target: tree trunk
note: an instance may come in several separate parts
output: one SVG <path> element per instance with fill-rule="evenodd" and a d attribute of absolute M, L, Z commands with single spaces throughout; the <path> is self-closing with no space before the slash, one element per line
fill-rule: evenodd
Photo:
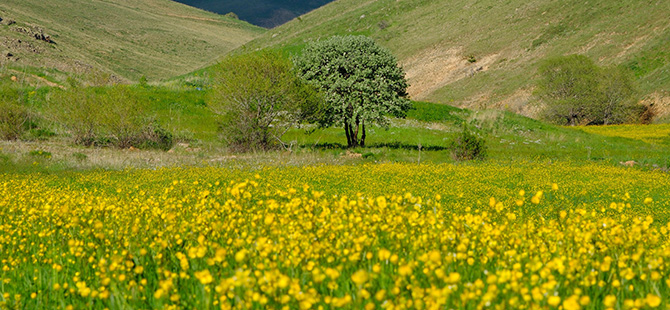
<path fill-rule="evenodd" d="M 362 124 L 362 133 L 361 137 L 360 144 L 361 147 L 365 147 L 365 140 L 366 136 L 365 123 L 363 119 Z"/>
<path fill-rule="evenodd" d="M 352 148 L 357 147 L 358 145 L 357 133 L 354 132 L 353 124 L 352 126 L 350 123 L 349 127 L 350 133 L 349 132 L 351 139 L 351 143 L 349 147 Z"/>
<path fill-rule="evenodd" d="M 350 126 L 348 121 L 345 120 L 345 122 L 344 127 L 347 140 L 347 147 L 350 148 L 352 147 L 352 139 L 350 133 L 349 126 Z"/>
<path fill-rule="evenodd" d="M 359 120 L 357 116 L 355 125 L 355 129 L 353 132 L 353 137 L 355 146 L 357 146 L 359 145 L 359 141 L 358 136 L 360 127 L 359 122 Z"/>

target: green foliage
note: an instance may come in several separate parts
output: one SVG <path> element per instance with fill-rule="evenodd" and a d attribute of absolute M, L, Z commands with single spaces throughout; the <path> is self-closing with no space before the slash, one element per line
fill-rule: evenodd
<path fill-rule="evenodd" d="M 631 73 L 618 67 L 601 68 L 599 88 L 597 90 L 599 100 L 590 106 L 590 114 L 592 118 L 590 124 L 604 125 L 626 123 L 638 122 L 646 107 L 637 104 L 638 98 L 638 92 L 633 81 L 634 77 Z"/>
<path fill-rule="evenodd" d="M 450 149 L 451 149 L 452 157 L 456 160 L 460 161 L 469 160 L 478 160 L 485 159 L 487 155 L 487 148 L 485 139 L 480 137 L 469 131 L 464 123 L 462 130 L 452 143 Z"/>
<path fill-rule="evenodd" d="M 74 143 L 87 146 L 110 144 L 120 148 L 137 147 L 167 149 L 173 144 L 172 135 L 162 130 L 149 114 L 148 102 L 139 98 L 128 86 L 114 86 L 112 87 L 75 87 L 65 91 L 60 91 L 53 93 L 49 101 L 48 110 L 55 120 L 66 128 L 72 136 Z"/>
<path fill-rule="evenodd" d="M 29 129 L 29 125 L 30 115 L 27 107 L 22 102 L 22 96 L 21 91 L 12 85 L 10 85 L 14 82 L 0 81 L 0 140 L 14 140 L 19 139 L 24 132 Z"/>
<path fill-rule="evenodd" d="M 173 146 L 175 142 L 175 138 L 173 134 L 169 131 L 163 128 L 154 120 L 149 126 L 145 127 L 140 136 L 140 140 L 136 141 L 137 145 L 141 148 L 154 149 L 159 149 L 165 151 L 170 150 Z"/>
<path fill-rule="evenodd" d="M 139 82 L 139 86 L 144 88 L 148 86 L 148 80 L 146 76 L 144 75 L 140 77 Z"/>
<path fill-rule="evenodd" d="M 319 122 L 323 125 L 343 125 L 349 147 L 364 146 L 366 133 L 365 124 L 377 124 L 385 127 L 389 125 L 386 116 L 404 117 L 411 104 L 406 98 L 407 83 L 404 72 L 397 64 L 397 60 L 389 50 L 378 45 L 370 38 L 363 36 L 335 36 L 328 39 L 308 44 L 301 55 L 296 61 L 300 76 L 319 88 L 324 92 L 328 111 Z"/>
<path fill-rule="evenodd" d="M 230 56 L 224 59 L 212 72 L 212 91 L 207 104 L 213 112 L 221 116 L 221 130 L 225 141 L 234 151 L 266 150 L 286 145 L 281 139 L 285 132 L 303 120 L 316 118 L 320 112 L 319 103 L 322 99 L 314 88 L 302 82 L 294 72 L 292 62 L 278 51 L 262 51 L 254 53 Z"/>
<path fill-rule="evenodd" d="M 546 118 L 558 124 L 565 125 L 577 125 L 616 124 L 637 121 L 643 110 L 635 104 L 637 93 L 632 76 L 618 67 L 600 68 L 588 57 L 581 55 L 571 55 L 547 59 L 540 65 L 539 72 L 542 78 L 538 83 L 538 94 L 547 104 L 545 112 Z"/>

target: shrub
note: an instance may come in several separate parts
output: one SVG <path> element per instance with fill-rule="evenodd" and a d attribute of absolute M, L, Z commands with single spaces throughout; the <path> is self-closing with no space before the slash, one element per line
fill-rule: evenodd
<path fill-rule="evenodd" d="M 484 159 L 487 155 L 487 149 L 485 139 L 477 136 L 469 131 L 465 125 L 464 125 L 462 130 L 452 143 L 450 148 L 454 159 L 460 161 L 467 160 Z"/>
<path fill-rule="evenodd" d="M 148 103 L 138 98 L 128 86 L 114 86 L 112 87 L 75 87 L 68 90 L 54 93 L 49 100 L 49 106 L 50 114 L 71 133 L 74 143 L 87 146 L 100 146 L 111 145 L 121 148 L 135 147 L 140 148 L 147 148 L 170 149 L 173 143 L 172 134 L 159 126 L 148 113 Z"/>
<path fill-rule="evenodd" d="M 146 127 L 136 145 L 138 148 L 157 149 L 165 151 L 170 150 L 174 146 L 175 140 L 174 135 L 169 131 L 160 126 L 155 120 Z"/>
<path fill-rule="evenodd" d="M 651 124 L 656 116 L 657 116 L 657 110 L 654 104 L 650 104 L 641 106 L 640 113 L 639 122 L 642 124 Z"/>
<path fill-rule="evenodd" d="M 580 55 L 572 55 L 547 59 L 541 65 L 539 71 L 542 77 L 538 84 L 538 94 L 546 102 L 545 117 L 549 120 L 561 125 L 600 125 L 617 124 L 629 122 L 637 122 L 643 112 L 637 104 L 637 91 L 631 75 L 618 67 L 600 68 L 586 56 Z"/>
<path fill-rule="evenodd" d="M 285 145 L 281 138 L 287 130 L 313 113 L 320 100 L 315 89 L 301 81 L 294 72 L 292 62 L 280 53 L 273 51 L 262 51 L 249 54 L 229 56 L 216 66 L 212 73 L 212 89 L 208 101 L 209 108 L 215 113 L 221 116 L 221 130 L 225 141 L 231 149 L 236 151 L 265 150 Z"/>
<path fill-rule="evenodd" d="M 22 95 L 20 91 L 12 86 L 10 82 L 0 82 L 0 139 L 5 140 L 15 140 L 21 137 L 24 132 L 29 129 L 29 123 L 30 115 L 28 110 L 21 102 Z"/>
<path fill-rule="evenodd" d="M 0 102 L 0 139 L 5 140 L 15 140 L 19 138 L 27 128 L 26 127 L 29 117 L 28 110 L 23 106 L 18 104 L 6 102 Z"/>

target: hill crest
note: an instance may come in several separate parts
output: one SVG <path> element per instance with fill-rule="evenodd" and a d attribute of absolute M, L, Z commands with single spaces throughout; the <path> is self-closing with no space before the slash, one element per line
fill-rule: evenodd
<path fill-rule="evenodd" d="M 96 1 L 74 0 L 55 0 L 51 1 L 23 0 L 6 2 L 0 9 L 0 53 L 0 62 L 5 69 L 25 72 L 29 75 L 60 83 L 71 74 L 80 75 L 92 69 L 111 74 L 121 81 L 136 81 L 142 76 L 155 80 L 186 73 L 211 63 L 224 54 L 256 37 L 266 30 L 241 21 L 201 10 L 168 0 L 148 0 L 142 1 L 116 0 Z"/>

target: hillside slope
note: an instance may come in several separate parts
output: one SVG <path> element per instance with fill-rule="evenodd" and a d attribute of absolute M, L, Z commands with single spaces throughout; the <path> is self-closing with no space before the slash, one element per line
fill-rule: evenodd
<path fill-rule="evenodd" d="M 364 34 L 372 37 L 395 53 L 404 67 L 411 84 L 410 93 L 413 99 L 453 104 L 462 107 L 501 108 L 531 116 L 535 115 L 538 108 L 533 102 L 532 95 L 538 62 L 549 56 L 578 53 L 587 55 L 602 65 L 624 65 L 634 72 L 647 99 L 670 109 L 670 24 L 666 21 L 670 8 L 670 0 L 624 0 L 620 1 L 598 0 L 585 1 L 515 0 L 502 1 L 488 0 L 461 0 L 449 1 L 427 0 L 338 0 L 268 32 L 247 46 L 254 47 L 283 46 L 288 49 L 295 49 L 309 41 L 337 34 Z"/>
<path fill-rule="evenodd" d="M 144 75 L 150 80 L 165 78 L 194 70 L 210 63 L 223 54 L 245 43 L 264 32 L 262 28 L 234 19 L 201 10 L 168 0 L 145 0 L 141 1 L 121 0 L 7 0 L 0 5 L 0 63 L 5 70 L 21 71 L 43 81 L 62 82 L 69 73 L 83 74 L 94 68 L 113 75 L 123 81 L 135 81 Z"/>

